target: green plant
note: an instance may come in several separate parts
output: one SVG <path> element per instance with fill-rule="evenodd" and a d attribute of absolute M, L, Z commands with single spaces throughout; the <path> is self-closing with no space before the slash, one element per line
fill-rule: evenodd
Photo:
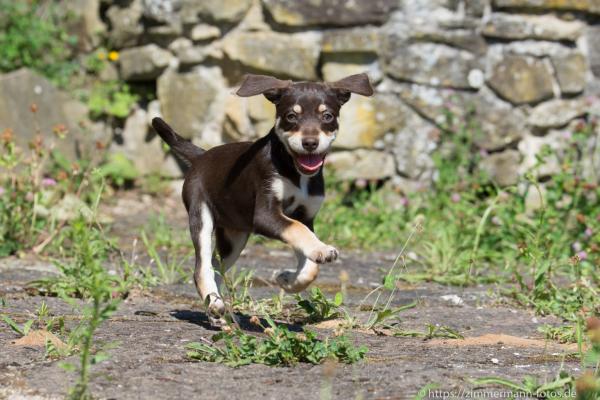
<path fill-rule="evenodd" d="M 183 256 L 178 256 L 178 248 L 173 246 L 173 243 L 169 243 L 167 249 L 169 252 L 167 256 L 167 262 L 163 262 L 159 254 L 158 249 L 161 244 L 160 238 L 155 236 L 155 240 L 149 240 L 145 231 L 141 231 L 141 238 L 146 250 L 152 261 L 156 266 L 157 274 L 157 283 L 169 284 L 174 283 L 187 278 L 189 275 L 189 271 L 184 270 L 184 265 L 189 257 L 189 251 Z"/>
<path fill-rule="evenodd" d="M 543 325 L 538 327 L 538 331 L 544 334 L 545 338 L 551 340 L 556 341 L 560 343 L 577 343 L 580 337 L 580 330 L 577 325 L 558 326 L 556 327 L 548 325 Z"/>
<path fill-rule="evenodd" d="M 541 383 L 534 377 L 529 376 L 525 377 L 521 383 L 514 382 L 503 378 L 491 377 L 482 378 L 473 380 L 473 383 L 478 386 L 485 386 L 490 385 L 503 386 L 513 390 L 515 395 L 524 396 L 530 396 L 538 398 L 557 398 L 572 397 L 568 394 L 574 392 L 575 379 L 562 371 L 555 380 L 545 383 Z"/>
<path fill-rule="evenodd" d="M 108 180 L 116 186 L 123 187 L 125 184 L 133 181 L 139 177 L 139 173 L 132 162 L 122 153 L 116 152 L 108 155 L 104 163 L 100 166 L 98 171 L 100 175 Z"/>
<path fill-rule="evenodd" d="M 270 327 L 265 329 L 266 338 L 261 339 L 237 329 L 230 332 L 220 332 L 212 337 L 212 342 L 189 344 L 188 357 L 199 361 L 218 362 L 233 367 L 237 367 L 254 363 L 276 366 L 286 366 L 302 362 L 314 364 L 318 364 L 327 359 L 331 358 L 339 362 L 351 364 L 357 362 L 363 358 L 367 351 L 365 346 L 356 347 L 344 336 L 327 338 L 323 341 L 319 340 L 314 332 L 308 331 L 301 333 L 290 332 L 286 327 L 281 325 L 277 326 L 268 318 Z M 217 346 L 218 342 L 223 342 L 223 346 Z"/>
<path fill-rule="evenodd" d="M 83 317 L 81 323 L 71 332 L 69 340 L 69 349 L 79 348 L 80 352 L 80 360 L 77 383 L 68 396 L 73 399 L 86 399 L 91 398 L 88 387 L 90 377 L 89 373 L 91 366 L 106 358 L 106 353 L 94 347 L 94 335 L 99 326 L 115 312 L 121 300 L 121 294 L 128 288 L 128 282 L 123 280 L 120 276 L 111 274 L 104 266 L 108 259 L 112 246 L 106 239 L 101 229 L 93 222 L 87 222 L 84 217 L 80 217 L 67 226 L 63 243 L 66 254 L 70 255 L 67 261 L 55 262 L 61 272 L 60 276 L 39 280 L 36 285 L 44 288 L 49 292 L 57 294 L 75 307 L 80 309 Z M 61 366 L 70 371 L 75 371 L 78 367 L 64 362 Z M 47 352 L 51 354 L 60 354 L 59 350 L 47 345 Z M 80 298 L 84 300 L 83 307 L 73 298 Z"/>
<path fill-rule="evenodd" d="M 70 76 L 78 69 L 77 63 L 73 61 L 73 49 L 77 43 L 77 37 L 68 34 L 64 28 L 65 18 L 59 13 L 58 8 L 53 2 L 38 0 L 24 1 L 0 0 L 0 8 L 2 12 L 0 16 L 0 72 L 5 72 L 24 67 L 33 68 L 57 83 L 65 86 L 69 81 Z"/>
<path fill-rule="evenodd" d="M 115 292 L 119 292 L 126 284 L 120 276 L 108 274 L 102 264 L 108 257 L 113 248 L 113 244 L 107 239 L 102 231 L 91 222 L 80 216 L 63 229 L 61 240 L 62 245 L 59 250 L 64 261 L 55 260 L 54 263 L 60 271 L 60 275 L 34 281 L 32 285 L 41 289 L 48 293 L 67 298 L 89 298 L 95 290 L 90 283 L 100 275 L 111 284 Z"/>
<path fill-rule="evenodd" d="M 1 316 L 4 321 L 13 331 L 21 336 L 26 336 L 29 332 L 34 322 L 34 319 L 30 319 L 25 322 L 24 324 L 20 325 L 17 323 L 7 315 L 6 314 L 2 314 Z"/>
<path fill-rule="evenodd" d="M 296 295 L 297 305 L 305 311 L 307 315 L 307 320 L 310 322 L 317 322 L 336 318 L 342 315 L 340 307 L 343 302 L 343 296 L 341 292 L 337 292 L 333 300 L 327 299 L 320 289 L 317 287 L 313 287 L 310 292 L 309 296 L 303 299 L 300 295 Z"/>
<path fill-rule="evenodd" d="M 94 84 L 85 98 L 90 109 L 90 113 L 93 118 L 108 117 L 124 118 L 128 116 L 133 106 L 138 100 L 138 96 L 132 92 L 127 84 L 119 81 L 112 81 L 108 82 L 99 82 Z"/>
<path fill-rule="evenodd" d="M 394 329 L 393 332 L 393 336 L 400 337 L 420 337 L 426 339 L 440 338 L 453 339 L 464 339 L 464 336 L 454 329 L 446 326 L 440 326 L 432 324 L 428 324 L 426 327 L 426 331 L 417 331 Z"/>
<path fill-rule="evenodd" d="M 340 182 L 334 178 L 327 181 L 327 198 L 315 222 L 315 231 L 321 239 L 327 242 L 335 242 L 338 246 L 348 248 L 381 248 L 388 249 L 397 246 L 398 240 L 403 234 L 410 217 L 404 210 L 392 207 L 386 202 L 385 191 L 376 190 L 374 186 L 361 190 L 352 190 L 348 182 Z"/>

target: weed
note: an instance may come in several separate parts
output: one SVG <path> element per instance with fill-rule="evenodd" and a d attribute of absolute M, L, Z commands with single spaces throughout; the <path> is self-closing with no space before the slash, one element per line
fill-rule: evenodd
<path fill-rule="evenodd" d="M 33 318 L 26 321 L 26 322 L 21 325 L 17 323 L 7 315 L 3 314 L 1 316 L 5 323 L 16 333 L 21 336 L 26 336 L 29 332 L 34 322 Z"/>
<path fill-rule="evenodd" d="M 77 37 L 68 35 L 61 26 L 64 21 L 54 3 L 39 0 L 24 1 L 0 0 L 0 8 L 2 12 L 0 16 L 0 72 L 11 71 L 23 67 L 33 68 L 60 85 L 67 85 L 70 77 L 79 67 L 73 60 L 72 48 L 77 44 Z"/>
<path fill-rule="evenodd" d="M 237 367 L 254 363 L 276 366 L 287 366 L 302 362 L 314 364 L 319 364 L 326 360 L 331 358 L 339 362 L 351 364 L 360 361 L 368 351 L 365 346 L 356 347 L 344 336 L 327 338 L 323 341 L 319 340 L 314 332 L 308 331 L 301 333 L 290 332 L 285 326 L 277 325 L 268 317 L 269 327 L 263 330 L 267 334 L 266 338 L 261 339 L 237 329 L 230 332 L 220 332 L 212 337 L 212 342 L 202 343 L 192 343 L 188 345 L 188 357 L 196 360 L 222 363 L 232 367 Z M 223 341 L 222 347 L 216 344 Z"/>
<path fill-rule="evenodd" d="M 87 103 L 90 109 L 90 113 L 93 118 L 108 117 L 124 118 L 128 116 L 133 106 L 138 100 L 138 96 L 130 91 L 129 86 L 122 82 L 118 81 L 111 81 L 109 82 L 99 82 L 93 85 L 91 89 L 84 99 Z"/>
<path fill-rule="evenodd" d="M 337 292 L 333 300 L 327 299 L 320 289 L 317 287 L 313 287 L 310 292 L 308 298 L 303 298 L 299 295 L 296 295 L 297 304 L 306 312 L 308 322 L 315 322 L 322 321 L 339 317 L 341 313 L 340 307 L 343 302 L 343 296 L 341 292 Z"/>
<path fill-rule="evenodd" d="M 544 398 L 557 397 L 561 398 L 570 396 L 574 389 L 575 379 L 562 371 L 555 380 L 545 383 L 541 383 L 534 377 L 529 376 L 524 378 L 521 383 L 515 382 L 501 378 L 493 377 L 482 378 L 473 380 L 473 383 L 478 386 L 494 385 L 506 387 L 512 390 L 515 395 L 524 396 L 529 396 L 537 398 Z"/>
<path fill-rule="evenodd" d="M 128 282 L 116 274 L 112 274 L 104 267 L 113 246 L 106 239 L 102 230 L 93 222 L 89 222 L 80 216 L 65 229 L 63 240 L 63 249 L 67 249 L 70 256 L 65 261 L 55 262 L 61 273 L 58 277 L 47 278 L 36 282 L 36 286 L 43 288 L 50 293 L 57 294 L 76 308 L 79 308 L 82 315 L 82 321 L 69 335 L 69 343 L 66 350 L 47 344 L 47 352 L 50 356 L 59 357 L 70 354 L 77 348 L 80 352 L 80 360 L 77 384 L 71 389 L 69 397 L 73 399 L 86 399 L 91 398 L 88 387 L 91 366 L 106 358 L 106 354 L 93 344 L 94 335 L 99 326 L 115 312 L 121 300 L 121 294 L 130 286 Z M 62 363 L 61 366 L 70 371 L 74 371 L 78 368 L 72 364 Z M 83 299 L 83 306 L 78 299 Z"/>
<path fill-rule="evenodd" d="M 139 173 L 131 161 L 123 154 L 118 152 L 116 153 L 112 153 L 108 155 L 105 161 L 100 167 L 98 171 L 100 176 L 108 180 L 117 187 L 122 187 L 139 177 Z"/>
<path fill-rule="evenodd" d="M 538 328 L 539 332 L 543 334 L 546 339 L 552 340 L 561 343 L 576 343 L 580 340 L 581 334 L 581 330 L 578 325 L 574 325 L 558 326 L 556 327 L 548 325 L 543 325 Z"/>
<path fill-rule="evenodd" d="M 156 265 L 157 273 L 157 283 L 169 284 L 177 282 L 187 278 L 189 276 L 189 272 L 184 270 L 183 266 L 189 257 L 189 254 L 182 257 L 177 257 L 177 255 L 172 253 L 170 254 L 171 260 L 163 263 L 157 249 L 156 241 L 150 241 L 144 231 L 141 232 L 141 238 L 152 261 Z"/>
<path fill-rule="evenodd" d="M 425 339 L 441 338 L 452 339 L 464 339 L 464 336 L 454 329 L 446 326 L 442 326 L 431 324 L 426 325 L 426 331 L 414 331 L 402 330 L 394 329 L 393 336 L 400 337 L 419 337 Z"/>

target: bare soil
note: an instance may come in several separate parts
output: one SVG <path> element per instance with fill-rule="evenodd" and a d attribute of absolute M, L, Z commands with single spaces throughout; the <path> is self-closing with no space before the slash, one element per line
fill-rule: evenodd
<path fill-rule="evenodd" d="M 468 390 L 476 389 L 470 379 L 481 377 L 496 376 L 519 381 L 528 374 L 538 376 L 541 381 L 553 379 L 561 368 L 577 374 L 579 363 L 568 355 L 576 351 L 575 347 L 546 341 L 537 329 L 543 323 L 560 324 L 556 318 L 535 316 L 531 311 L 514 307 L 498 295 L 499 288 L 492 286 L 459 288 L 427 283 L 400 286 L 393 304 L 397 306 L 417 301 L 417 306 L 400 314 L 400 328 L 412 331 L 425 331 L 428 323 L 451 327 L 461 333 L 466 339 L 425 339 L 412 337 L 398 337 L 359 330 L 346 331 L 357 344 L 365 344 L 369 349 L 366 360 L 354 365 L 299 365 L 284 368 L 252 365 L 235 369 L 219 364 L 190 361 L 186 356 L 186 343 L 210 338 L 215 332 L 208 324 L 199 299 L 190 281 L 132 293 L 123 303 L 116 314 L 100 328 L 95 340 L 116 345 L 109 353 L 110 358 L 93 367 L 92 394 L 101 399 L 176 399 L 181 398 L 242 399 L 307 399 L 324 398 L 347 399 L 411 399 L 424 385 L 437 383 L 440 390 L 451 391 L 455 398 L 469 396 Z M 0 398 L 21 399 L 63 398 L 75 380 L 74 374 L 59 367 L 58 362 L 45 358 L 43 340 L 21 339 L 4 324 L 0 323 Z M 67 324 L 76 322 L 79 317 L 70 305 L 57 298 L 43 298 L 27 288 L 29 282 L 55 272 L 50 262 L 44 260 L 7 258 L 0 260 L 0 295 L 7 303 L 0 311 L 20 322 L 27 320 L 44 299 L 53 314 L 66 316 Z M 391 266 L 394 254 L 382 252 L 368 253 L 342 250 L 340 261 L 323 267 L 316 284 L 330 295 L 340 288 L 340 272 L 345 271 L 350 279 L 344 308 L 364 321 L 369 312 L 359 310 L 361 303 L 367 294 L 382 281 L 382 269 Z M 178 199 L 169 199 L 158 204 L 151 199 L 131 195 L 114 201 L 110 206 L 114 233 L 119 235 L 125 249 L 151 214 L 163 209 L 177 229 L 186 229 L 186 219 Z M 256 298 L 271 296 L 280 290 L 271 284 L 275 271 L 295 266 L 292 251 L 253 244 L 242 255 L 237 267 L 254 269 L 257 279 L 251 293 Z M 330 321 L 304 327 L 330 336 L 339 323 Z M 430 391 L 425 398 L 444 398 L 448 393 Z M 456 295 L 463 301 L 458 305 L 441 296 Z M 63 361 L 78 363 L 77 354 Z"/>

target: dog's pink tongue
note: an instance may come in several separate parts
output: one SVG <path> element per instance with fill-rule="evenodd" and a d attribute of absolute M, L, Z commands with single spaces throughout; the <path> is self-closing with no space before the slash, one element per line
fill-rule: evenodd
<path fill-rule="evenodd" d="M 310 171 L 314 171 L 318 169 L 323 163 L 323 156 L 316 154 L 307 154 L 305 155 L 299 155 L 297 158 L 297 162 L 305 169 Z"/>

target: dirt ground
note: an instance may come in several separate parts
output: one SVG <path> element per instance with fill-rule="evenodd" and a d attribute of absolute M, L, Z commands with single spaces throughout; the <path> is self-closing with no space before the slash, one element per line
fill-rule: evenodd
<path fill-rule="evenodd" d="M 100 328 L 95 340 L 115 343 L 116 347 L 109 351 L 110 358 L 93 367 L 91 391 L 99 399 L 176 399 L 181 398 L 242 399 L 307 399 L 324 398 L 347 399 L 398 399 L 413 398 L 419 389 L 428 384 L 438 384 L 438 389 L 428 392 L 424 398 L 461 398 L 474 397 L 472 378 L 495 376 L 520 381 L 527 375 L 537 376 L 541 381 L 553 379 L 561 368 L 577 374 L 579 363 L 567 356 L 576 349 L 544 340 L 537 328 L 544 323 L 559 324 L 557 319 L 536 316 L 530 311 L 511 307 L 497 295 L 498 288 L 491 286 L 460 288 L 432 284 L 400 285 L 394 304 L 400 305 L 418 301 L 418 306 L 400 313 L 401 328 L 424 331 L 428 323 L 448 326 L 460 332 L 466 339 L 431 339 L 382 336 L 362 331 L 346 331 L 357 344 L 366 344 L 369 349 L 366 359 L 356 365 L 318 366 L 302 364 L 287 368 L 252 365 L 234 369 L 218 364 L 191 361 L 186 358 L 185 344 L 213 336 L 192 283 L 188 282 L 137 292 L 124 301 L 115 315 Z M 45 399 L 62 398 L 75 380 L 75 375 L 60 368 L 58 362 L 45 359 L 43 346 L 17 342 L 18 336 L 2 323 L 0 327 L 0 398 L 17 399 Z M 7 302 L 2 311 L 21 323 L 45 300 L 53 314 L 78 318 L 71 306 L 56 298 L 42 298 L 27 290 L 28 282 L 56 272 L 51 263 L 43 260 L 7 258 L 0 260 L 0 295 Z M 344 307 L 360 319 L 366 319 L 367 312 L 358 310 L 360 303 L 369 292 L 381 282 L 382 268 L 389 268 L 395 254 L 341 251 L 341 259 L 331 265 L 323 266 L 316 284 L 330 295 L 339 289 L 341 271 L 346 271 L 351 280 Z M 159 210 L 168 211 L 174 225 L 185 230 L 185 217 L 176 198 L 151 206 L 151 199 L 129 197 L 112 204 L 115 231 L 125 243 L 131 239 L 150 214 Z M 274 272 L 294 265 L 291 252 L 253 244 L 243 254 L 237 266 L 254 269 L 257 279 L 251 293 L 256 299 L 279 293 L 271 284 Z M 335 323 L 328 322 L 306 327 L 325 335 L 332 333 Z M 77 354 L 64 361 L 78 362 Z"/>

